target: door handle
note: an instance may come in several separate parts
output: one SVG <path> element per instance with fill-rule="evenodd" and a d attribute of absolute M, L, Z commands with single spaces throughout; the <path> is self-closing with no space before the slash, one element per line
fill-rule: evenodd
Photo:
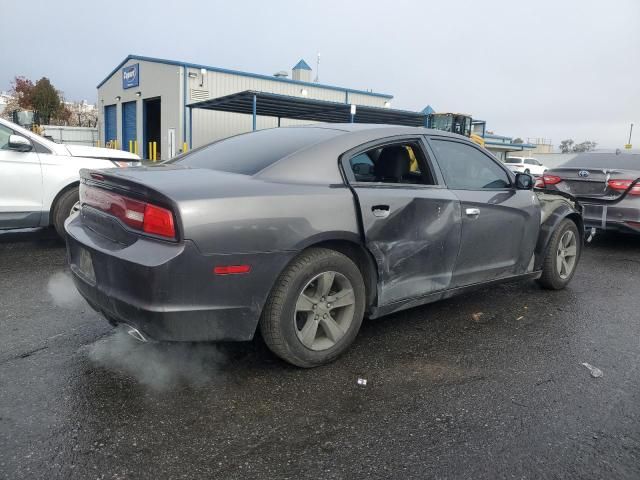
<path fill-rule="evenodd" d="M 389 205 L 376 205 L 371 207 L 372 212 L 375 217 L 380 218 L 387 218 L 390 213 L 390 209 Z"/>
<path fill-rule="evenodd" d="M 474 218 L 474 219 L 479 217 L 478 216 L 480 215 L 480 209 L 478 208 L 466 208 L 465 212 L 467 217 Z"/>

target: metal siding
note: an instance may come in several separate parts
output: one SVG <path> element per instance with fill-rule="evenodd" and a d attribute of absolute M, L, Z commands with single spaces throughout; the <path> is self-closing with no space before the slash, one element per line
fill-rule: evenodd
<path fill-rule="evenodd" d="M 181 85 L 183 80 L 181 74 L 181 68 L 177 66 L 139 60 L 130 60 L 125 66 L 131 63 L 139 63 L 140 84 L 138 88 L 122 89 L 121 67 L 105 82 L 98 88 L 98 102 L 104 105 L 114 102 L 115 96 L 120 96 L 122 103 L 133 101 L 141 101 L 145 99 L 159 97 L 161 98 L 161 150 L 163 157 L 168 151 L 168 131 L 171 127 L 176 129 L 176 137 L 180 142 L 183 137 L 181 119 L 181 115 L 183 100 L 181 93 Z M 143 142 L 143 115 L 138 115 L 136 130 L 139 149 Z M 121 124 L 122 114 L 116 116 L 117 126 L 117 134 L 122 132 Z M 104 118 L 98 120 L 104 125 Z M 140 92 L 141 96 L 137 97 L 136 92 Z M 118 138 L 120 145 L 123 139 Z M 103 113 L 103 109 L 99 109 L 99 113 Z M 105 131 L 101 126 L 101 134 Z M 142 112 L 141 106 L 138 110 Z"/>
<path fill-rule="evenodd" d="M 108 105 L 104 107 L 104 118 L 105 144 L 110 141 L 117 140 L 117 105 Z"/>
<path fill-rule="evenodd" d="M 129 151 L 129 142 L 137 141 L 137 130 L 136 126 L 137 120 L 136 100 L 131 102 L 122 103 L 122 150 Z"/>

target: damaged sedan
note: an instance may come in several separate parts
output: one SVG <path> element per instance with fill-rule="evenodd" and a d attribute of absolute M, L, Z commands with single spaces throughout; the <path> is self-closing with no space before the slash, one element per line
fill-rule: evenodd
<path fill-rule="evenodd" d="M 66 222 L 68 253 L 75 284 L 88 303 L 114 324 L 125 324 L 137 338 L 161 341 L 196 341 L 251 340 L 258 328 L 271 351 L 296 366 L 311 367 L 333 361 L 353 343 L 364 317 L 373 318 L 442 299 L 486 285 L 515 280 L 536 279 L 544 289 L 562 289 L 573 279 L 583 246 L 583 224 L 580 205 L 566 194 L 533 191 L 532 176 L 512 173 L 485 150 L 460 135 L 416 127 L 346 124 L 320 124 L 262 130 L 218 141 L 158 165 L 117 170 L 83 170 L 80 189 L 81 210 Z"/>

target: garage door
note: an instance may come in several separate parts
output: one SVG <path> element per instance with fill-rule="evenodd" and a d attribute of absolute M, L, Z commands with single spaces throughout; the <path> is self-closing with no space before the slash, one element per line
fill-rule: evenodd
<path fill-rule="evenodd" d="M 123 136 L 122 149 L 128 151 L 130 150 L 130 141 L 131 143 L 131 151 L 133 152 L 135 148 L 133 144 L 137 137 L 136 134 L 136 101 L 123 103 L 122 108 L 122 114 Z"/>
<path fill-rule="evenodd" d="M 104 113 L 105 123 L 105 145 L 110 142 L 114 142 L 117 138 L 117 126 L 116 109 L 116 105 L 109 105 L 105 107 Z"/>

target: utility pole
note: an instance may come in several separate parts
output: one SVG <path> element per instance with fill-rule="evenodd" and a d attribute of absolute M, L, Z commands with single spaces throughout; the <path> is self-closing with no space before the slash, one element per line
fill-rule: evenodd
<path fill-rule="evenodd" d="M 319 74 L 320 56 L 320 52 L 318 52 L 317 55 L 316 72 L 316 76 L 314 81 L 315 83 L 319 83 Z"/>
<path fill-rule="evenodd" d="M 632 132 L 634 124 L 632 122 L 630 126 L 630 130 L 628 144 L 632 144 L 631 143 Z"/>

